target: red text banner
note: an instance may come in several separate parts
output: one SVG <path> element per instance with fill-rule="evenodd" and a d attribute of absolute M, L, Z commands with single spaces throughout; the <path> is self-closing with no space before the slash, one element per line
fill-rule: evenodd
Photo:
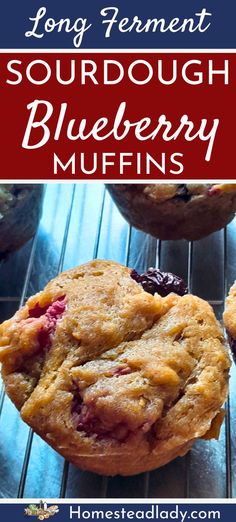
<path fill-rule="evenodd" d="M 65 180 L 115 180 L 123 182 L 129 180 L 198 180 L 234 179 L 236 175 L 234 163 L 236 107 L 235 98 L 236 74 L 236 57 L 233 53 L 32 53 L 1 53 L 0 65 L 1 121 L 1 179 Z"/>

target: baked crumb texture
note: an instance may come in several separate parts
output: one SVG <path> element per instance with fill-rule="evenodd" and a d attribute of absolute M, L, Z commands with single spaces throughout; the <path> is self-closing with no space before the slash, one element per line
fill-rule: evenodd
<path fill-rule="evenodd" d="M 161 239 L 178 239 L 197 240 L 227 225 L 234 217 L 236 210 L 236 184 L 220 184 L 216 185 L 206 184 L 193 184 L 108 184 L 107 188 L 125 219 L 133 226 Z"/>
<path fill-rule="evenodd" d="M 0 326 L 0 357 L 6 392 L 19 410 L 23 419 L 56 450 L 80 468 L 108 475 L 130 475 L 156 468 L 187 452 L 196 439 L 217 437 L 223 416 L 221 408 L 227 396 L 229 361 L 221 329 L 210 306 L 202 300 L 192 295 L 179 296 L 172 293 L 164 298 L 144 292 L 143 287 L 130 277 L 131 270 L 113 262 L 96 260 L 61 274 L 49 283 L 43 291 L 30 298 L 24 307 Z"/>

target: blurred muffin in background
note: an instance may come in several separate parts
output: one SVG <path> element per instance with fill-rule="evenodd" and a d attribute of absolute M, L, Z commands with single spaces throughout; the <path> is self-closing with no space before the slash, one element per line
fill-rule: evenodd
<path fill-rule="evenodd" d="M 198 240 L 227 225 L 234 217 L 236 210 L 236 184 L 195 184 L 108 184 L 107 188 L 124 218 L 133 226 L 162 240 L 177 239 Z"/>
<path fill-rule="evenodd" d="M 0 184 L 0 257 L 2 257 L 8 253 L 19 248 L 33 236 L 36 230 L 41 215 L 43 196 L 43 185 L 25 184 Z"/>

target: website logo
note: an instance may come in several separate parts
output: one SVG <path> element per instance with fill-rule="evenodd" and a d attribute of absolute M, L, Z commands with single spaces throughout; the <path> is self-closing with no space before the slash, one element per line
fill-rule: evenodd
<path fill-rule="evenodd" d="M 48 506 L 46 502 L 41 500 L 38 504 L 30 504 L 24 509 L 24 513 L 26 516 L 33 517 L 37 517 L 38 520 L 42 520 L 47 519 L 53 516 L 59 512 L 59 506 L 55 505 Z"/>

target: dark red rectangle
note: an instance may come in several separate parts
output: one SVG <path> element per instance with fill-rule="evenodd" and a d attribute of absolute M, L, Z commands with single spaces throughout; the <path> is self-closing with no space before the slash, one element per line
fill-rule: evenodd
<path fill-rule="evenodd" d="M 123 180 L 151 179 L 160 180 L 235 179 L 234 159 L 235 139 L 234 125 L 236 113 L 235 95 L 236 75 L 236 53 L 88 53 L 5 53 L 1 55 L 0 68 L 1 116 L 1 179 L 46 179 Z M 29 133 L 29 141 L 26 140 L 26 132 L 31 112 L 29 106 L 34 107 L 36 100 L 41 100 L 33 122 L 41 120 L 46 114 L 46 102 L 52 113 L 45 123 L 45 129 L 40 125 Z M 113 80 L 124 73 L 120 83 L 104 85 L 104 64 L 105 60 L 114 60 L 120 64 L 108 63 L 108 79 Z M 42 146 L 35 149 L 23 148 L 22 143 L 27 146 L 37 143 L 48 134 L 49 140 Z M 56 78 L 56 62 L 61 68 L 61 77 L 64 82 L 72 78 L 71 83 L 63 86 Z M 101 139 L 106 133 L 111 135 L 105 139 L 96 140 L 93 135 L 87 137 L 97 124 L 97 134 Z M 67 135 L 68 125 L 73 137 L 80 132 L 78 139 L 70 140 Z M 81 70 L 94 71 L 92 77 L 81 75 Z M 127 127 L 127 135 L 122 139 L 115 139 L 114 132 L 121 138 Z M 65 118 L 58 124 L 60 110 Z M 83 133 L 81 127 L 82 119 L 86 120 Z M 69 163 L 65 171 L 60 165 Z M 100 118 L 107 118 L 107 125 L 104 120 L 97 123 Z M 45 78 L 45 83 L 35 85 L 31 82 L 43 82 Z M 137 83 L 149 78 L 146 84 Z M 120 107 L 121 113 L 120 118 L 116 115 Z M 13 59 L 19 61 L 10 64 Z M 137 139 L 151 136 L 147 139 Z"/>

